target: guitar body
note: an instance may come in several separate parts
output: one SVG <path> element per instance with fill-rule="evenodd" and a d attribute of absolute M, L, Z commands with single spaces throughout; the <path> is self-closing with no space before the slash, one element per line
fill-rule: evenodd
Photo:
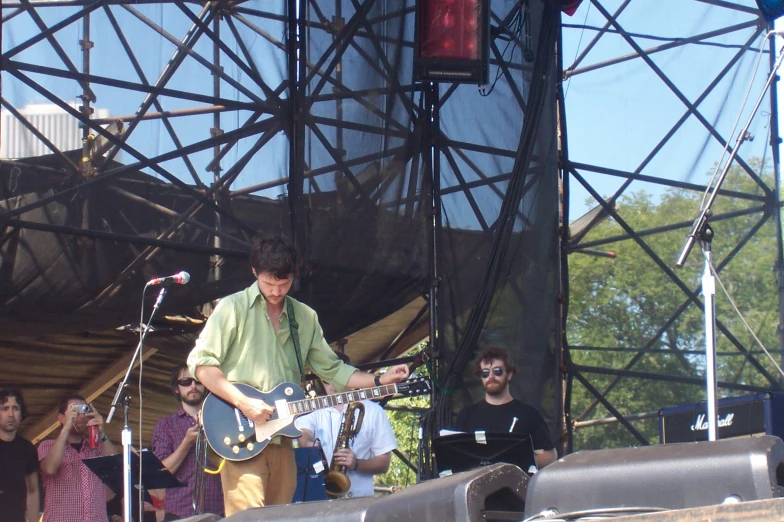
<path fill-rule="evenodd" d="M 301 388 L 296 384 L 284 382 L 266 394 L 246 384 L 234 383 L 235 387 L 248 397 L 262 400 L 275 409 L 267 423 L 258 426 L 244 416 L 241 411 L 214 394 L 208 394 L 202 406 L 201 419 L 208 444 L 220 456 L 229 461 L 244 461 L 257 456 L 269 443 L 274 436 L 297 438 L 302 434 L 294 425 L 295 418 L 319 409 L 349 404 L 358 401 L 383 398 L 389 396 L 410 396 L 431 393 L 433 384 L 428 379 L 416 379 L 370 388 L 353 390 L 326 396 L 307 398 Z"/>
<path fill-rule="evenodd" d="M 247 460 L 256 456 L 269 444 L 270 439 L 278 435 L 293 438 L 299 437 L 302 433 L 294 425 L 295 415 L 281 418 L 275 413 L 267 423 L 257 428 L 236 408 L 211 392 L 206 398 L 202 407 L 202 419 L 207 442 L 216 453 L 227 460 L 236 461 Z M 282 400 L 286 403 L 305 399 L 304 393 L 299 386 L 287 382 L 279 385 L 266 394 L 251 386 L 241 383 L 233 383 L 246 396 L 262 400 L 271 406 L 280 405 Z"/>

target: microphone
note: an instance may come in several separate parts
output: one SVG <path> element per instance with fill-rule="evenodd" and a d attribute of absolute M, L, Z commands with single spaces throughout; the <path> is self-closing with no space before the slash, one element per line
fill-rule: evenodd
<path fill-rule="evenodd" d="M 190 280 L 190 274 L 184 271 L 182 271 L 177 274 L 170 276 L 162 277 L 153 279 L 147 282 L 146 286 L 162 285 L 175 284 L 187 284 Z"/>

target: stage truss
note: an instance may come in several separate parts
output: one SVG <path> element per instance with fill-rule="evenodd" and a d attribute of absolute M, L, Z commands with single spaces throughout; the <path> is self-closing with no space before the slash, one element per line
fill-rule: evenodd
<path fill-rule="evenodd" d="M 584 432 L 575 449 L 595 447 L 602 438 L 615 438 L 614 444 L 655 444 L 657 409 L 673 405 L 693 403 L 705 398 L 704 337 L 679 335 L 685 330 L 696 331 L 701 328 L 702 302 L 700 279 L 703 257 L 697 244 L 684 270 L 675 269 L 675 261 L 699 207 L 699 197 L 684 213 L 663 217 L 654 224 L 641 220 L 632 192 L 647 191 L 654 205 L 668 197 L 697 197 L 706 190 L 707 176 L 727 142 L 740 148 L 730 179 L 750 181 L 731 191 L 725 184 L 718 201 L 725 205 L 710 220 L 717 232 L 714 247 L 714 265 L 721 275 L 748 262 L 748 247 L 764 236 L 776 247 L 759 279 L 763 293 L 777 297 L 766 321 L 751 321 L 761 338 L 763 332 L 777 364 L 781 363 L 782 286 L 783 277 L 778 114 L 775 89 L 766 97 L 752 127 L 758 141 L 738 145 L 730 129 L 745 95 L 760 49 L 765 53 L 738 130 L 746 120 L 780 51 L 780 43 L 762 39 L 769 29 L 754 1 L 691 0 L 677 3 L 586 0 L 572 19 L 562 19 L 562 61 L 569 149 L 564 146 L 563 179 L 570 202 L 567 221 L 585 212 L 584 199 L 595 209 L 563 240 L 571 264 L 589 254 L 594 261 L 580 264 L 579 279 L 569 278 L 570 303 L 565 354 L 568 374 L 567 418 L 571 434 Z M 720 396 L 781 389 L 781 375 L 739 323 L 721 290 L 717 289 L 717 323 Z M 614 288 L 637 314 L 640 332 L 634 338 L 623 318 L 597 316 L 597 286 Z M 656 271 L 651 287 L 617 288 L 634 250 L 641 274 Z M 608 334 L 603 341 L 590 332 L 589 320 L 596 320 Z M 745 219 L 737 234 L 726 238 L 726 223 Z M 644 396 L 659 397 L 659 402 L 637 400 Z M 604 137 L 600 145 L 588 133 Z M 591 100 L 591 111 L 578 106 Z M 665 308 L 658 316 L 650 307 Z M 604 230 L 593 230 L 606 219 Z M 759 158 L 768 162 L 760 169 Z M 596 148 L 587 151 L 586 141 Z M 597 94 L 592 99 L 583 90 Z"/>
<path fill-rule="evenodd" d="M 2 3 L 2 107 L 51 154 L 44 162 L 3 158 L 10 190 L 33 171 L 53 177 L 52 190 L 36 201 L 17 200 L 0 217 L 4 242 L 19 231 L 33 230 L 70 238 L 84 238 L 131 246 L 135 255 L 120 274 L 103 288 L 96 300 L 110 297 L 142 267 L 169 251 L 211 256 L 210 281 L 221 281 L 228 260 L 242 261 L 257 223 L 248 217 L 248 208 L 257 203 L 278 208 L 275 222 L 265 224 L 266 231 L 292 234 L 307 260 L 328 258 L 319 239 L 344 218 L 385 213 L 404 226 L 383 241 L 415 244 L 407 276 L 415 282 L 414 291 L 428 301 L 379 358 L 398 355 L 403 347 L 397 344 L 429 313 L 431 332 L 439 326 L 437 250 L 440 246 L 444 200 L 456 227 L 488 236 L 451 260 L 464 272 L 495 229 L 517 157 L 520 128 L 524 119 L 538 27 L 532 27 L 528 1 L 494 6 L 492 15 L 491 72 L 505 103 L 492 110 L 509 117 L 507 122 L 484 122 L 502 139 L 459 129 L 466 92 L 476 93 L 476 86 L 421 84 L 413 80 L 415 2 L 410 0 L 227 2 L 124 2 L 112 0 L 22 0 Z M 92 221 L 90 194 L 107 186 L 114 196 L 141 206 L 160 221 L 154 233 Z M 25 104 L 31 100 L 43 101 L 82 122 L 82 149 L 66 150 L 56 144 L 56 133 L 40 132 Z M 39 222 L 32 217 L 49 203 L 78 202 L 82 225 Z M 526 174 L 520 197 L 529 198 L 541 179 L 556 171 L 538 158 L 539 166 Z M 160 200 L 154 177 L 164 184 L 170 199 Z M 314 218 L 327 208 L 335 220 L 325 224 Z M 553 406 L 552 417 L 561 418 L 561 406 Z M 350 250 L 353 238 L 345 238 L 341 246 Z M 516 218 L 525 223 L 530 216 L 519 213 Z M 516 299 L 524 299 L 519 288 L 514 288 Z M 476 105 L 471 117 L 483 115 Z M 488 96 L 487 107 L 499 103 Z"/>
<path fill-rule="evenodd" d="M 437 216 L 426 221 L 429 273 L 422 278 L 421 293 L 428 296 L 431 330 L 438 328 L 437 267 L 432 248 L 439 243 L 442 198 L 453 198 L 455 208 L 465 209 L 464 227 L 492 231 L 510 174 L 517 146 L 495 146 L 432 132 L 431 125 L 466 86 L 435 86 L 413 82 L 414 1 L 304 2 L 191 2 L 37 1 L 3 2 L 2 106 L 31 131 L 34 127 L 16 100 L 43 99 L 83 122 L 84 147 L 76 156 L 59 149 L 47 135 L 34 131 L 57 160 L 50 172 L 63 179 L 57 193 L 2 214 L 4 230 L 37 229 L 64 235 L 105 239 L 138 246 L 139 252 L 129 268 L 154 258 L 163 248 L 214 255 L 212 278 L 220 279 L 221 258 L 243 256 L 253 227 L 234 212 L 249 196 L 282 202 L 289 208 L 275 227 L 293 234 L 301 245 L 311 245 L 308 201 L 322 193 L 337 193 L 346 214 L 368 205 L 393 209 L 402 216 Z M 650 247 L 651 237 L 676 230 L 685 235 L 693 216 L 673 216 L 673 223 L 652 229 L 627 223 L 612 203 L 635 182 L 700 192 L 704 186 L 662 175 L 651 168 L 678 130 L 696 121 L 717 144 L 729 139 L 699 108 L 745 55 L 752 55 L 765 31 L 753 2 L 691 1 L 712 13 L 731 13 L 730 22 L 700 33 L 653 35 L 658 43 L 628 27 L 624 12 L 633 2 L 586 1 L 573 19 L 564 19 L 563 36 L 584 35 L 583 45 L 560 47 L 566 100 L 561 110 L 564 195 L 579 184 L 623 229 L 622 237 L 564 237 L 565 253 L 598 251 L 620 241 L 634 242 L 683 294 L 683 301 L 642 347 L 571 345 L 563 351 L 567 378 L 587 391 L 592 401 L 569 415 L 566 426 L 588 422 L 600 404 L 642 444 L 651 441 L 633 425 L 632 412 L 613 404 L 613 391 L 624 380 L 701 385 L 690 351 L 672 352 L 693 376 L 634 370 L 672 324 L 701 301 L 693 278 L 674 271 L 672 256 Z M 576 123 L 571 123 L 569 85 L 630 63 L 643 64 L 681 105 L 680 116 L 633 168 L 622 168 L 585 160 L 567 150 L 566 131 L 577 141 Z M 176 208 L 142 201 L 167 224 L 155 238 L 110 230 L 34 223 L 26 215 L 49 202 L 72 197 L 140 170 L 160 178 L 194 203 Z M 531 47 L 520 27 L 527 1 L 494 8 L 491 64 L 503 79 L 516 111 L 524 112 L 525 97 L 516 80 L 533 67 L 504 56 L 510 42 L 521 52 Z M 726 266 L 769 219 L 778 230 L 777 271 L 782 272 L 777 146 L 772 150 L 775 187 L 760 178 L 742 151 L 738 162 L 762 191 L 726 194 L 750 203 L 745 214 L 760 218 L 717 265 Z M 657 56 L 690 48 L 704 48 L 723 38 L 738 39 L 716 45 L 729 55 L 696 94 L 689 92 L 657 62 Z M 759 384 L 720 383 L 725 389 L 739 391 L 779 388 L 780 378 L 719 320 L 719 329 L 765 381 Z M 627 350 L 631 354 L 621 367 L 591 364 L 590 354 L 604 349 Z M 590 53 L 611 38 L 619 39 L 629 50 L 612 58 L 606 47 L 597 61 Z M 605 176 L 621 180 L 610 197 L 601 196 L 597 181 Z M 210 238 L 198 246 L 181 239 L 196 230 Z M 351 73 L 352 62 L 371 68 L 373 74 L 359 77 Z M 23 175 L 26 164 L 2 159 L 4 166 Z M 139 200 L 139 195 L 119 185 L 112 189 L 122 197 Z M 95 118 L 92 110 L 110 107 L 113 117 Z M 495 205 L 482 205 L 475 194 L 497 198 Z M 588 8 L 599 24 L 580 22 Z M 774 118 L 769 131 L 776 141 L 779 131 Z M 122 131 L 104 127 L 121 120 Z M 770 67 L 775 51 L 764 60 Z M 451 175 L 440 175 L 444 164 Z M 777 113 L 774 98 L 769 113 Z M 366 136 L 374 143 L 361 145 Z"/>

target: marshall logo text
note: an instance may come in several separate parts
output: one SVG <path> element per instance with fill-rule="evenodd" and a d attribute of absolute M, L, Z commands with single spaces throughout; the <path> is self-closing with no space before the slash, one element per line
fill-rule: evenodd
<path fill-rule="evenodd" d="M 695 423 L 690 426 L 690 431 L 701 431 L 708 430 L 708 422 L 705 414 L 699 414 L 696 419 Z M 718 418 L 718 428 L 728 427 L 732 425 L 735 414 L 733 413 L 729 413 L 723 418 Z"/>

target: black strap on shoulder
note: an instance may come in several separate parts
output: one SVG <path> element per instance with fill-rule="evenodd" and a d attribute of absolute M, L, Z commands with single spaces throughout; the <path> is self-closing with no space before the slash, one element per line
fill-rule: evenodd
<path fill-rule="evenodd" d="M 301 376 L 301 380 L 304 379 L 305 374 L 302 361 L 298 332 L 298 324 L 295 318 L 293 305 L 290 298 L 286 297 L 288 321 L 289 319 L 290 334 L 292 338 L 295 349 L 295 352 Z"/>

